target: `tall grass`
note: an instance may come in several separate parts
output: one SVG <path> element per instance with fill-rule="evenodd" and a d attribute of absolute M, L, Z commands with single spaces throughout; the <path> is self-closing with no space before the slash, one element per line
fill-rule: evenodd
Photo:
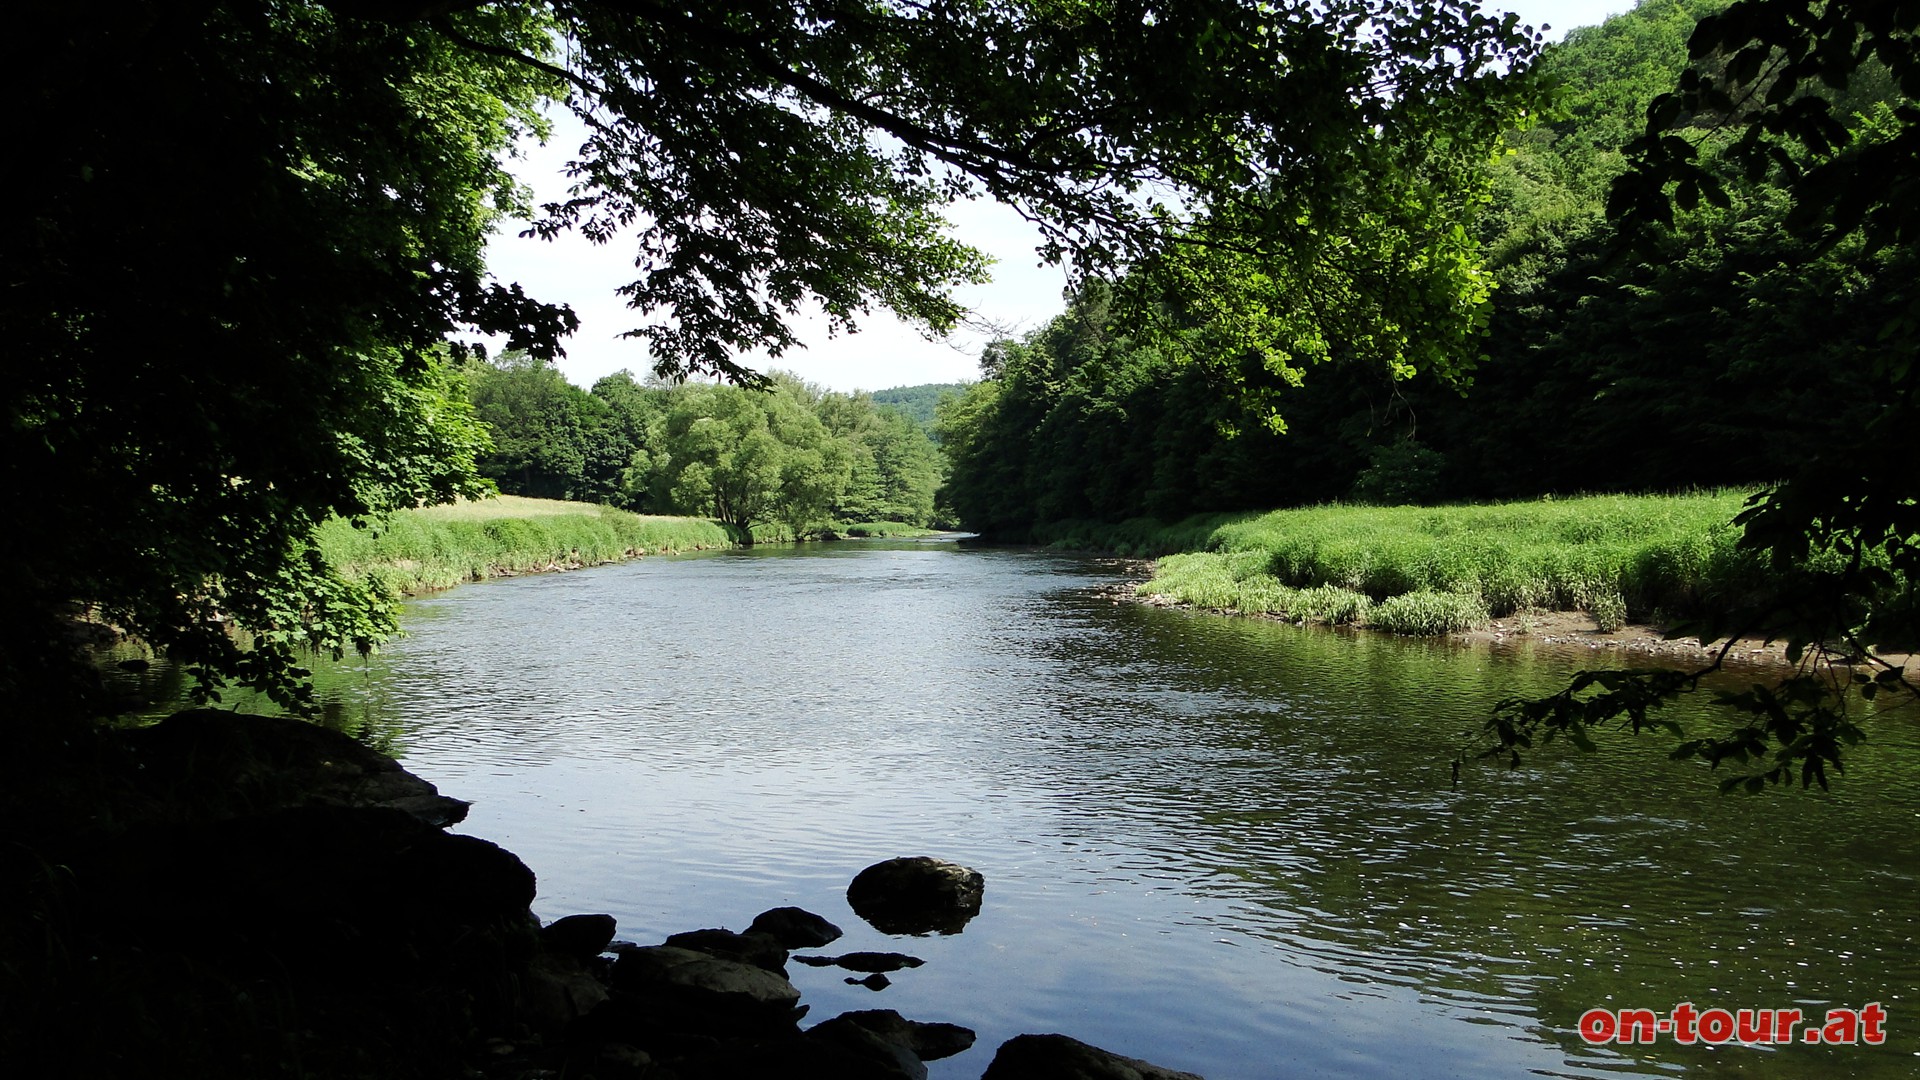
<path fill-rule="evenodd" d="M 1327 506 L 1224 519 L 1208 519 L 1196 551 L 1163 559 L 1141 592 L 1183 603 L 1326 622 L 1353 622 L 1412 633 L 1448 632 L 1518 611 L 1542 609 L 1591 612 L 1602 628 L 1611 629 L 1630 619 L 1658 622 L 1733 607 L 1765 586 L 1765 570 L 1752 554 L 1738 549 L 1739 530 L 1730 523 L 1746 499 L 1741 491 L 1679 496 L 1607 496 L 1443 508 Z M 1190 540 L 1198 518 L 1167 531 Z"/>
<path fill-rule="evenodd" d="M 361 528 L 341 519 L 323 524 L 317 538 L 321 553 L 340 574 L 355 579 L 371 576 L 396 593 L 416 593 L 496 576 L 599 563 L 637 555 L 726 547 L 733 543 L 723 526 L 710 520 L 639 515 L 590 504 L 501 496 L 490 499 L 402 511 Z"/>

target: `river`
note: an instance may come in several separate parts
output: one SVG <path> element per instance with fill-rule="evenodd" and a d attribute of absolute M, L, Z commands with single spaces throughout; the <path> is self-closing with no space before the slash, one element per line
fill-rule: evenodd
<path fill-rule="evenodd" d="M 383 737 L 409 768 L 476 806 L 460 830 L 501 842 L 538 871 L 540 916 L 606 911 L 636 943 L 707 925 L 741 929 L 760 910 L 790 903 L 824 914 L 849 932 L 827 951 L 902 950 L 927 960 L 879 993 L 845 983 L 838 969 L 792 968 L 815 1020 L 860 1007 L 975 1027 L 975 1049 L 931 1066 L 934 1078 L 978 1077 L 998 1043 L 1019 1032 L 1057 1032 L 1206 1077 L 1911 1077 L 1920 1073 L 1920 827 L 1920 740 L 1911 714 L 1879 715 L 1836 791 L 1720 798 L 1700 764 L 1667 762 L 1662 738 L 1608 740 L 1594 756 L 1553 746 L 1516 773 L 1474 762 L 1453 787 L 1448 762 L 1500 696 L 1550 690 L 1588 657 L 1336 632 L 1148 607 L 1116 597 L 1117 563 L 1063 556 L 895 540 L 676 557 L 465 587 L 410 604 L 405 637 L 372 663 L 331 672 L 322 686 L 333 712 Z M 1585 1046 L 1574 1025 L 1589 1007 L 1668 1009 L 1684 1001 L 1703 1009 L 1885 1006 L 1883 1046 Z M 844 886 L 866 864 L 909 853 L 941 856 L 979 869 L 988 880 L 984 912 L 958 937 L 888 939 L 846 908 Z"/>

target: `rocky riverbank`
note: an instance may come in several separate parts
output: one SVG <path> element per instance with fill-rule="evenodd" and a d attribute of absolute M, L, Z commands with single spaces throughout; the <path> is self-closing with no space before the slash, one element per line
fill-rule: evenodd
<path fill-rule="evenodd" d="M 906 952 L 824 953 L 841 929 L 797 907 L 760 912 L 743 931 L 697 928 L 653 944 L 620 941 L 613 917 L 588 912 L 541 925 L 531 912 L 536 878 L 516 856 L 484 840 L 445 832 L 467 807 L 348 737 L 298 721 L 201 710 L 71 748 L 63 769 L 14 777 L 5 860 L 24 884 L 0 910 L 0 1057 L 21 1075 L 88 1077 L 254 1076 L 658 1080 L 766 1077 L 925 1078 L 925 1063 L 969 1049 L 974 1033 L 953 1022 L 910 1019 L 888 1010 L 859 1010 L 813 1023 L 786 965 L 837 966 L 868 986 L 922 962 Z M 849 906 L 885 934 L 955 933 L 978 911 L 985 882 L 978 873 L 934 858 L 876 863 L 849 885 Z M 1188 1077 L 1054 1035 L 1023 1035 L 1002 1045 L 984 1075 L 992 1080 L 1050 1077 Z"/>

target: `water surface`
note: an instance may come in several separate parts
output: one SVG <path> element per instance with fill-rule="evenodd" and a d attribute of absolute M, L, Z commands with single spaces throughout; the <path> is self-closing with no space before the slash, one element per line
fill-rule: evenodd
<path fill-rule="evenodd" d="M 793 967 L 814 1019 L 874 1006 L 978 1029 L 976 1049 L 931 1066 L 935 1077 L 978 1077 L 998 1043 L 1022 1031 L 1055 1031 L 1206 1077 L 1909 1076 L 1920 1074 L 1916 874 L 1920 869 L 1920 753 L 1911 716 L 1881 716 L 1836 792 L 1722 799 L 1699 764 L 1669 763 L 1658 740 L 1614 741 L 1596 755 L 1538 753 L 1519 774 L 1474 764 L 1452 788 L 1448 760 L 1503 695 L 1553 690 L 1576 661 L 1151 608 L 1117 599 L 1118 563 L 934 543 L 875 542 L 649 559 L 602 569 L 468 586 L 410 605 L 407 636 L 373 664 L 328 681 L 336 707 L 387 732 L 407 766 L 476 806 L 462 829 L 517 851 L 540 875 L 539 915 L 610 912 L 634 942 L 709 925 L 740 929 L 761 909 L 791 903 L 825 914 L 850 932 L 829 950 L 900 949 L 927 959 L 880 994 L 842 983 L 838 970 Z M 1890 1039 L 1879 1048 L 1585 1047 L 1573 1024 L 1591 1006 L 1668 1008 L 1686 1000 L 1702 1008 L 1886 1006 Z M 863 925 L 844 905 L 845 883 L 874 860 L 930 853 L 978 868 L 988 880 L 984 913 L 959 937 L 890 939 Z"/>

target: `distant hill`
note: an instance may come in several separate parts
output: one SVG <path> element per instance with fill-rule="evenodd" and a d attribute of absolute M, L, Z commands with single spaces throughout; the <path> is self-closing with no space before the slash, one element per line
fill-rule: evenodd
<path fill-rule="evenodd" d="M 924 428 L 930 428 L 933 420 L 935 407 L 942 398 L 949 394 L 957 395 L 965 389 L 966 383 L 936 383 L 892 388 L 875 392 L 871 395 L 874 405 L 896 409 Z"/>

